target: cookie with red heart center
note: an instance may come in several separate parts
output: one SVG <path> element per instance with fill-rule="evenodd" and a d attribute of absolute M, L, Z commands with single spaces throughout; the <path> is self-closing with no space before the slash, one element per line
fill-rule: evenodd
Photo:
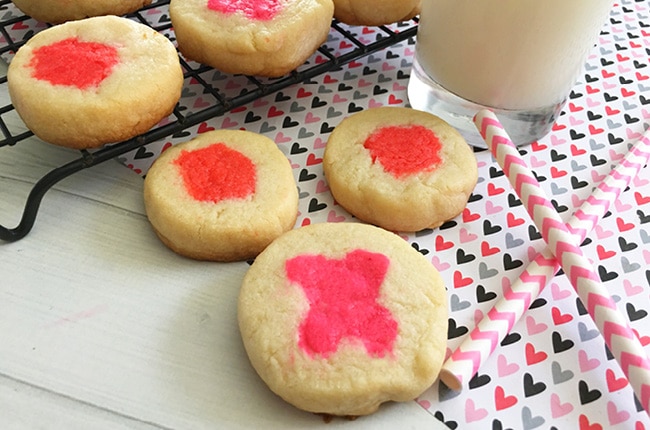
<path fill-rule="evenodd" d="M 99 86 L 103 80 L 109 76 L 114 66 L 120 62 L 119 54 L 116 46 L 95 42 L 85 42 L 76 37 L 71 37 L 53 43 L 49 45 L 40 46 L 33 50 L 33 55 L 30 65 L 32 69 L 32 77 L 38 80 L 46 81 L 55 86 L 62 86 L 75 87 L 82 90 Z"/>
<path fill-rule="evenodd" d="M 460 214 L 465 207 L 478 179 L 477 161 L 472 150 L 457 131 L 436 116 L 408 108 L 383 107 L 359 112 L 344 119 L 331 134 L 327 143 L 323 160 L 323 167 L 331 192 L 338 203 L 359 219 L 393 231 L 417 231 L 427 228 L 434 228 Z"/>
<path fill-rule="evenodd" d="M 438 375 L 445 355 L 447 336 L 447 304 L 445 287 L 439 273 L 422 255 L 399 236 L 377 227 L 359 223 L 319 223 L 293 230 L 279 237 L 256 258 L 243 280 L 238 303 L 238 318 L 242 340 L 253 367 L 271 390 L 296 407 L 310 412 L 347 416 L 365 415 L 374 412 L 383 402 L 412 400 L 432 385 Z"/>
<path fill-rule="evenodd" d="M 180 52 L 187 58 L 213 67 L 227 73 L 277 77 L 288 73 L 303 64 L 326 39 L 329 32 L 334 8 L 332 0 L 172 0 L 170 4 L 170 14 Z"/>
<path fill-rule="evenodd" d="M 298 211 L 298 193 L 289 162 L 273 141 L 259 134 L 238 130 L 220 130 L 203 133 L 191 140 L 168 148 L 153 164 L 145 178 L 144 199 L 147 216 L 159 238 L 170 248 L 179 254 L 195 259 L 219 261 L 232 261 L 253 258 L 277 237 L 294 226 Z"/>
<path fill-rule="evenodd" d="M 37 34 L 18 50 L 8 69 L 8 88 L 12 103 L 28 128 L 38 137 L 49 143 L 75 148 L 92 148 L 129 139 L 147 131 L 170 114 L 180 98 L 184 77 L 175 47 L 167 38 L 147 26 L 125 18 L 106 16 L 67 22 L 47 29 Z"/>

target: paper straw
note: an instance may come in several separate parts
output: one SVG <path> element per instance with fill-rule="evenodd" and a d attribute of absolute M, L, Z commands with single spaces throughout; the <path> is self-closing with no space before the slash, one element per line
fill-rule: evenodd
<path fill-rule="evenodd" d="M 494 156 L 508 178 L 551 251 L 559 261 L 566 275 L 604 338 L 605 342 L 620 365 L 641 404 L 646 410 L 650 412 L 650 362 L 639 340 L 625 318 L 618 310 L 616 304 L 600 281 L 591 264 L 585 256 L 575 238 L 563 222 L 551 203 L 494 114 L 484 109 L 475 118 L 475 122 Z"/>
<path fill-rule="evenodd" d="M 440 378 L 451 389 L 458 390 L 474 376 L 485 362 L 493 353 L 498 345 L 512 330 L 514 326 L 561 267 L 549 249 L 543 249 L 533 260 L 523 272 L 472 331 L 453 352 L 443 365 Z M 622 191 L 626 189 L 650 158 L 650 129 L 632 147 L 622 160 L 598 186 L 591 195 L 572 216 L 567 225 L 576 237 L 576 242 L 583 242 L 599 221 L 609 210 L 611 204 L 617 200 Z"/>

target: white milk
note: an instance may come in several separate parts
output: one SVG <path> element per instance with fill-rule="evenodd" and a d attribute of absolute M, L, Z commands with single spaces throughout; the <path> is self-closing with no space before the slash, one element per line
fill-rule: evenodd
<path fill-rule="evenodd" d="M 576 81 L 588 54 L 593 46 L 613 4 L 613 0 L 423 0 L 416 51 L 418 63 L 431 78 L 447 90 L 475 103 L 503 109 L 532 109 L 560 103 L 565 99 Z"/>

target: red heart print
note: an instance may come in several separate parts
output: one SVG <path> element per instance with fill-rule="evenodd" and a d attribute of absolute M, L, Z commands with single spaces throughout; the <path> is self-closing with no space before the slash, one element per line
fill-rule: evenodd
<path fill-rule="evenodd" d="M 284 115 L 284 112 L 276 107 L 277 106 L 271 106 L 268 111 L 267 115 L 270 119 L 271 118 Z"/>
<path fill-rule="evenodd" d="M 512 395 L 506 396 L 504 390 L 502 386 L 498 386 L 495 388 L 494 397 L 496 410 L 503 410 L 508 408 L 516 404 L 518 400 L 516 396 Z"/>
<path fill-rule="evenodd" d="M 566 314 L 562 314 L 560 309 L 557 307 L 553 307 L 552 310 L 552 317 L 555 325 L 560 325 L 570 321 L 574 318 L 572 315 L 568 313 Z"/>
<path fill-rule="evenodd" d="M 390 93 L 388 103 L 391 104 L 402 104 L 403 102 L 403 100 L 396 97 L 395 95 L 391 94 Z"/>
<path fill-rule="evenodd" d="M 473 213 L 467 208 L 466 207 L 463 211 L 462 216 L 463 222 L 466 223 L 477 220 L 481 217 L 479 213 Z"/>
<path fill-rule="evenodd" d="M 605 129 L 596 127 L 592 124 L 590 124 L 588 128 L 591 135 L 594 135 L 599 134 L 604 132 L 604 130 Z"/>
<path fill-rule="evenodd" d="M 534 345 L 531 343 L 527 343 L 525 348 L 526 362 L 529 365 L 539 363 L 545 360 L 549 356 L 543 351 L 536 351 Z"/>
<path fill-rule="evenodd" d="M 628 90 L 625 88 L 621 88 L 621 95 L 622 93 L 623 97 L 628 97 L 633 96 L 637 93 L 634 91 Z"/>
<path fill-rule="evenodd" d="M 310 97 L 313 93 L 308 91 L 301 87 L 302 88 L 299 88 L 297 93 L 297 97 L 300 98 Z"/>
<path fill-rule="evenodd" d="M 205 122 L 202 122 L 199 126 L 197 132 L 198 130 L 198 134 L 205 133 L 205 132 L 214 131 L 215 129 L 214 127 L 210 126 Z"/>
<path fill-rule="evenodd" d="M 25 21 L 20 20 L 22 21 L 16 22 L 18 23 L 13 24 L 11 28 L 14 30 L 22 30 L 29 29 L 29 25 L 27 25 L 26 26 Z"/>
<path fill-rule="evenodd" d="M 568 107 L 571 112 L 578 112 L 584 109 L 584 107 L 577 105 L 573 103 L 569 103 Z"/>
<path fill-rule="evenodd" d="M 616 75 L 616 73 L 612 72 L 608 72 L 607 70 L 603 69 L 601 72 L 602 76 L 606 79 L 612 77 Z"/>
<path fill-rule="evenodd" d="M 614 256 L 617 253 L 614 251 L 609 251 L 605 249 L 603 245 L 597 245 L 597 248 L 596 246 L 598 256 L 601 261 Z"/>
<path fill-rule="evenodd" d="M 459 271 L 455 271 L 453 281 L 454 279 L 454 287 L 456 288 L 460 288 L 465 287 L 473 283 L 473 279 L 470 277 L 463 277 L 463 274 Z"/>
<path fill-rule="evenodd" d="M 591 424 L 587 416 L 583 414 L 581 414 L 579 418 L 579 429 L 582 430 L 603 430 L 603 426 L 597 423 L 592 423 Z"/>
<path fill-rule="evenodd" d="M 508 227 L 513 227 L 521 225 L 526 221 L 522 218 L 519 218 L 515 217 L 513 213 L 508 213 L 507 216 L 507 223 Z"/>
<path fill-rule="evenodd" d="M 488 195 L 491 196 L 497 195 L 502 193 L 506 190 L 504 188 L 498 187 L 493 184 L 494 183 L 489 183 L 487 189 Z"/>
<path fill-rule="evenodd" d="M 634 228 L 635 227 L 633 223 L 626 223 L 622 218 L 618 217 L 617 217 L 616 221 L 619 231 L 622 232 L 628 231 Z"/>
<path fill-rule="evenodd" d="M 635 192 L 634 197 L 635 195 L 635 199 L 638 205 L 642 205 L 645 204 L 650 203 L 650 196 L 644 196 L 639 192 Z"/>
<path fill-rule="evenodd" d="M 440 235 L 439 234 L 436 238 L 435 243 L 435 247 L 436 251 L 440 251 L 452 248 L 454 245 L 454 243 L 450 241 L 445 241 L 444 237 Z"/>
<path fill-rule="evenodd" d="M 537 152 L 545 150 L 547 147 L 548 146 L 537 141 L 536 141 L 531 144 L 532 151 Z"/>
<path fill-rule="evenodd" d="M 322 163 L 322 158 L 319 158 L 314 155 L 316 154 L 310 153 L 307 158 L 306 163 L 307 167 L 308 166 L 316 165 Z"/>
<path fill-rule="evenodd" d="M 568 173 L 564 170 L 562 170 L 556 167 L 557 166 L 552 166 L 551 169 L 551 175 L 553 178 L 557 178 L 565 176 Z"/>
<path fill-rule="evenodd" d="M 483 257 L 495 254 L 499 252 L 500 252 L 500 248 L 496 247 L 491 247 L 489 243 L 485 241 L 484 240 L 481 244 L 481 253 Z"/>

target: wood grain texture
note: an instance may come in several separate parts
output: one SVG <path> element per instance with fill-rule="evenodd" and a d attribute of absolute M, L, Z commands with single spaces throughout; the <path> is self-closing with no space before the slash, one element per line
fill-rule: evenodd
<path fill-rule="evenodd" d="M 289 406 L 266 388 L 250 366 L 242 346 L 236 321 L 236 301 L 240 282 L 248 266 L 244 263 L 222 264 L 192 261 L 172 253 L 157 240 L 144 214 L 141 177 L 113 160 L 60 181 L 44 198 L 33 231 L 17 243 L 0 243 L 0 427 L 4 429 L 60 428 L 71 429 L 100 429 L 305 428 L 323 428 L 322 419 Z M 17 224 L 30 188 L 46 171 L 78 156 L 76 152 L 50 145 L 33 138 L 0 151 L 0 223 L 11 228 Z M 442 424 L 414 402 L 387 406 L 378 414 L 351 422 L 336 419 L 327 428 L 438 428 Z M 4 87 L 0 102 L 7 97 Z"/>

